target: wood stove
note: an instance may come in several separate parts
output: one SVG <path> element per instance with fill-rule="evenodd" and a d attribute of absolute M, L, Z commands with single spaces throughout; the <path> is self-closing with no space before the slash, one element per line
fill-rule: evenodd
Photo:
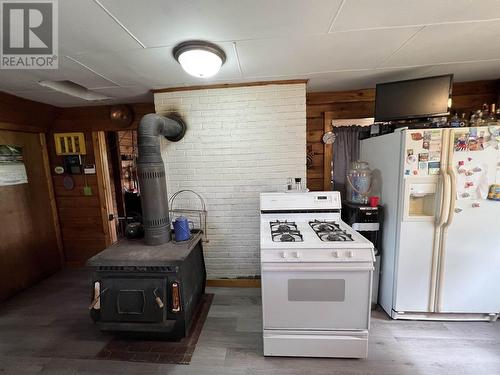
<path fill-rule="evenodd" d="M 93 286 L 91 308 L 91 316 L 102 331 L 131 333 L 167 339 L 179 339 L 187 335 L 192 319 L 205 288 L 206 273 L 202 245 L 202 232 L 193 233 L 191 240 L 180 242 L 171 241 L 157 246 L 147 246 L 140 240 L 123 240 L 112 246 L 90 259 L 87 264 L 95 268 L 92 281 Z"/>

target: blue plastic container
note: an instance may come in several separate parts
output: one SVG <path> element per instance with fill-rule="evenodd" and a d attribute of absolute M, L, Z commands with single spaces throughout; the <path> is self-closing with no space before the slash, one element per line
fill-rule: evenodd
<path fill-rule="evenodd" d="M 179 216 L 173 223 L 175 239 L 177 241 L 184 241 L 190 239 L 191 235 L 190 224 L 187 218 L 182 216 Z"/>

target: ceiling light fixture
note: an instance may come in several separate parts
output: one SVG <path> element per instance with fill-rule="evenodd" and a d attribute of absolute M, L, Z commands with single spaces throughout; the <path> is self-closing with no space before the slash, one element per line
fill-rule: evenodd
<path fill-rule="evenodd" d="M 112 98 L 94 91 L 92 91 L 74 82 L 68 80 L 54 81 L 47 80 L 43 80 L 38 82 L 39 85 L 49 88 L 55 91 L 59 92 L 82 99 L 89 101 L 100 101 L 114 99 Z"/>
<path fill-rule="evenodd" d="M 173 50 L 174 57 L 180 64 L 184 71 L 193 76 L 200 78 L 208 78 L 213 76 L 218 73 L 219 70 L 226 60 L 225 52 L 218 45 L 204 41 L 194 40 L 192 41 L 188 41 L 178 44 Z"/>

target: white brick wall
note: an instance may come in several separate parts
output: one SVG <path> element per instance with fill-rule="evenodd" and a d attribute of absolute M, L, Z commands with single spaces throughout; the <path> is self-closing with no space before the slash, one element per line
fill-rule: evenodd
<path fill-rule="evenodd" d="M 259 192 L 284 190 L 288 177 L 301 177 L 305 184 L 306 172 L 306 105 L 305 84 L 289 84 L 171 92 L 154 94 L 156 113 L 166 114 L 172 111 L 180 113 L 186 122 L 188 129 L 183 140 L 177 143 L 164 142 L 162 150 L 166 167 L 168 191 L 169 195 L 181 189 L 193 189 L 206 199 L 208 213 L 208 235 L 210 242 L 204 245 L 208 278 L 233 278 L 259 275 Z"/>

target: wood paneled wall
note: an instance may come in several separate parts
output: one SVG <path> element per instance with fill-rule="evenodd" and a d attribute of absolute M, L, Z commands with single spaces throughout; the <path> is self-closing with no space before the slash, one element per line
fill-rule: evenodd
<path fill-rule="evenodd" d="M 49 128 L 57 112 L 57 108 L 16 97 L 0 92 L 0 144 L 13 144 L 23 147 L 24 162 L 28 178 L 28 184 L 0 186 L 0 216 L 2 220 L 0 235 L 0 302 L 61 268 L 63 256 L 52 185 L 50 181 L 49 165 L 44 132 Z"/>
<path fill-rule="evenodd" d="M 131 107 L 134 114 L 134 119 L 131 125 L 125 128 L 119 126 L 110 120 L 110 106 L 73 107 L 71 108 L 60 108 L 57 118 L 53 124 L 52 129 L 59 131 L 118 131 L 128 129 L 136 129 L 141 118 L 146 114 L 155 112 L 154 104 L 150 103 L 140 103 L 138 104 L 132 104 Z"/>
<path fill-rule="evenodd" d="M 0 91 L 0 129 L 5 130 L 28 132 L 46 132 L 51 126 L 58 113 L 58 108 L 48 105 L 24 99 Z"/>
<path fill-rule="evenodd" d="M 324 190 L 324 176 L 329 167 L 324 165 L 324 145 L 321 138 L 324 133 L 325 112 L 334 119 L 344 119 L 374 117 L 375 92 L 374 88 L 359 90 L 332 92 L 315 92 L 307 94 L 307 150 L 312 162 L 310 167 L 307 171 L 308 188 L 312 190 Z M 481 107 L 483 103 L 496 103 L 500 92 L 498 79 L 489 81 L 478 81 L 455 83 L 453 87 L 452 100 L 452 111 L 469 113 Z"/>
<path fill-rule="evenodd" d="M 66 264 L 72 265 L 81 265 L 87 259 L 106 247 L 106 239 L 102 223 L 98 185 L 96 175 L 72 175 L 74 182 L 74 189 L 66 190 L 63 183 L 64 175 L 59 175 L 54 172 L 54 167 L 63 165 L 63 158 L 55 153 L 53 137 L 53 133 L 50 133 L 48 144 L 52 178 L 62 237 Z M 92 139 L 92 132 L 84 131 L 87 154 L 82 157 L 85 163 L 95 164 L 94 149 Z M 92 195 L 88 196 L 84 195 L 84 188 L 86 184 L 91 187 Z"/>
<path fill-rule="evenodd" d="M 95 175 L 86 175 L 87 181 L 92 190 L 92 196 L 84 196 L 84 175 L 74 175 L 75 187 L 71 190 L 64 189 L 62 182 L 63 176 L 54 174 L 54 167 L 62 164 L 62 158 L 55 155 L 53 140 L 49 147 L 50 153 L 52 176 L 54 182 L 56 199 L 60 218 L 60 224 L 65 252 L 66 264 L 76 266 L 83 265 L 88 259 L 108 246 L 109 234 L 106 227 L 108 223 L 104 222 L 103 213 L 105 209 L 104 195 L 99 196 L 99 189 L 103 188 Z M 92 107 L 61 108 L 58 116 L 52 126 L 51 138 L 53 132 L 81 131 L 85 133 L 87 154 L 84 162 L 92 164 L 96 163 L 94 143 L 92 142 L 93 132 L 100 131 L 121 131 L 125 130 L 110 121 L 110 106 L 96 106 Z M 136 129 L 140 120 L 144 114 L 154 112 L 154 104 L 133 104 L 132 108 L 134 112 L 134 121 L 127 129 Z"/>

